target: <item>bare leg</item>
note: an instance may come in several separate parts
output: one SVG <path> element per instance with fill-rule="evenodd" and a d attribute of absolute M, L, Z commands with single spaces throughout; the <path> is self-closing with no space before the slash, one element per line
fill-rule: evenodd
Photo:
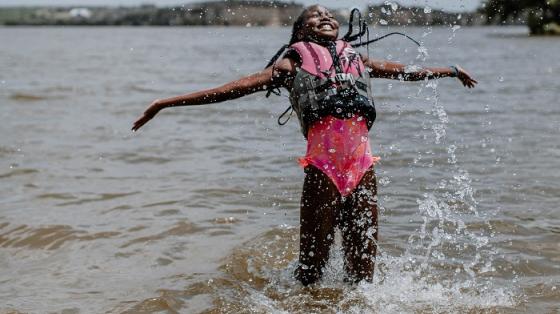
<path fill-rule="evenodd" d="M 375 173 L 372 166 L 364 175 L 356 189 L 345 199 L 340 226 L 342 234 L 345 257 L 345 269 L 349 280 L 353 282 L 358 282 L 362 280 L 372 281 L 374 269 L 374 259 L 376 255 L 378 228 L 377 217 L 378 213 L 377 204 L 377 190 Z"/>
<path fill-rule="evenodd" d="M 337 221 L 338 209 L 341 205 L 339 192 L 328 176 L 312 165 L 305 168 L 306 175 L 304 183 L 301 202 L 300 225 L 300 251 L 299 260 L 300 264 L 296 272 L 296 278 L 300 280 L 303 285 L 309 285 L 321 278 L 323 269 L 329 257 L 329 250 L 334 238 L 334 231 Z"/>

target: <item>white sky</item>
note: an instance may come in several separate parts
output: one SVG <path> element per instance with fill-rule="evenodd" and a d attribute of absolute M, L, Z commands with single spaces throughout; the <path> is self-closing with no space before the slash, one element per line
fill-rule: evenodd
<path fill-rule="evenodd" d="M 165 6 L 178 5 L 196 2 L 202 2 L 199 0 L 0 0 L 0 6 L 31 6 L 35 5 L 42 6 L 54 6 L 58 5 L 65 6 L 93 6 L 97 5 L 102 6 L 106 5 L 115 6 L 121 5 L 128 6 L 143 4 L 155 4 L 159 6 Z M 442 9 L 452 11 L 471 11 L 476 9 L 480 4 L 482 0 L 391 0 L 391 2 L 396 2 L 403 5 L 429 6 L 436 9 Z M 318 3 L 325 6 L 335 8 L 350 8 L 355 7 L 362 8 L 371 3 L 379 4 L 387 1 L 384 0 L 315 0 L 296 0 L 296 2 L 301 3 L 305 5 L 309 5 Z"/>

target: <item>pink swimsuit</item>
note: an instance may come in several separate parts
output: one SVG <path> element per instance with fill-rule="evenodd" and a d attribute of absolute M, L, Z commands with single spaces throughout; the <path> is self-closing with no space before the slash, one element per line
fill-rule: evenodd
<path fill-rule="evenodd" d="M 308 142 L 306 156 L 298 159 L 300 165 L 304 168 L 309 165 L 313 165 L 319 169 L 329 177 L 335 185 L 342 196 L 348 195 L 356 188 L 366 171 L 381 158 L 372 156 L 368 134 L 368 129 L 365 119 L 360 116 L 355 116 L 348 119 L 339 119 L 332 116 L 327 116 L 316 122 L 308 129 L 307 138 Z"/>

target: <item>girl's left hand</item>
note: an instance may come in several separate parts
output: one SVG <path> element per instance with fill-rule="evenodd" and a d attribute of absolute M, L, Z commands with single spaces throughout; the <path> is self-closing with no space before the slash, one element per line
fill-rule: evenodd
<path fill-rule="evenodd" d="M 472 88 L 476 87 L 475 86 L 478 82 L 470 76 L 470 74 L 464 70 L 464 69 L 459 66 L 455 66 L 457 70 L 457 77 L 465 87 Z"/>
<path fill-rule="evenodd" d="M 137 119 L 134 123 L 132 129 L 132 131 L 136 131 L 145 124 L 153 118 L 162 108 L 159 102 L 159 100 L 154 100 L 156 101 L 153 101 L 149 108 L 144 112 L 142 116 Z"/>

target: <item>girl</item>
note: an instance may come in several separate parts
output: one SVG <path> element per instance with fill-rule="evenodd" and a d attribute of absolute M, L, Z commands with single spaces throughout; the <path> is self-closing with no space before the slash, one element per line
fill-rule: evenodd
<path fill-rule="evenodd" d="M 325 7 L 314 5 L 305 9 L 294 24 L 288 50 L 281 58 L 275 57 L 263 71 L 239 79 L 219 87 L 170 98 L 155 100 L 134 124 L 131 130 L 136 131 L 155 116 L 162 109 L 171 107 L 201 105 L 221 102 L 257 92 L 283 87 L 290 92 L 290 102 L 299 119 L 303 134 L 308 141 L 306 156 L 299 160 L 306 173 L 301 200 L 299 265 L 294 276 L 306 286 L 321 278 L 323 268 L 328 259 L 329 249 L 333 241 L 335 228 L 339 228 L 342 232 L 346 277 L 350 282 L 372 281 L 377 237 L 377 188 L 373 165 L 378 158 L 371 155 L 368 133 L 375 118 L 375 111 L 369 87 L 369 77 L 396 79 L 412 81 L 456 76 L 464 86 L 472 88 L 477 82 L 460 67 L 432 67 L 413 72 L 405 70 L 405 65 L 399 63 L 372 59 L 357 54 L 350 44 L 338 38 L 339 24 Z"/>

